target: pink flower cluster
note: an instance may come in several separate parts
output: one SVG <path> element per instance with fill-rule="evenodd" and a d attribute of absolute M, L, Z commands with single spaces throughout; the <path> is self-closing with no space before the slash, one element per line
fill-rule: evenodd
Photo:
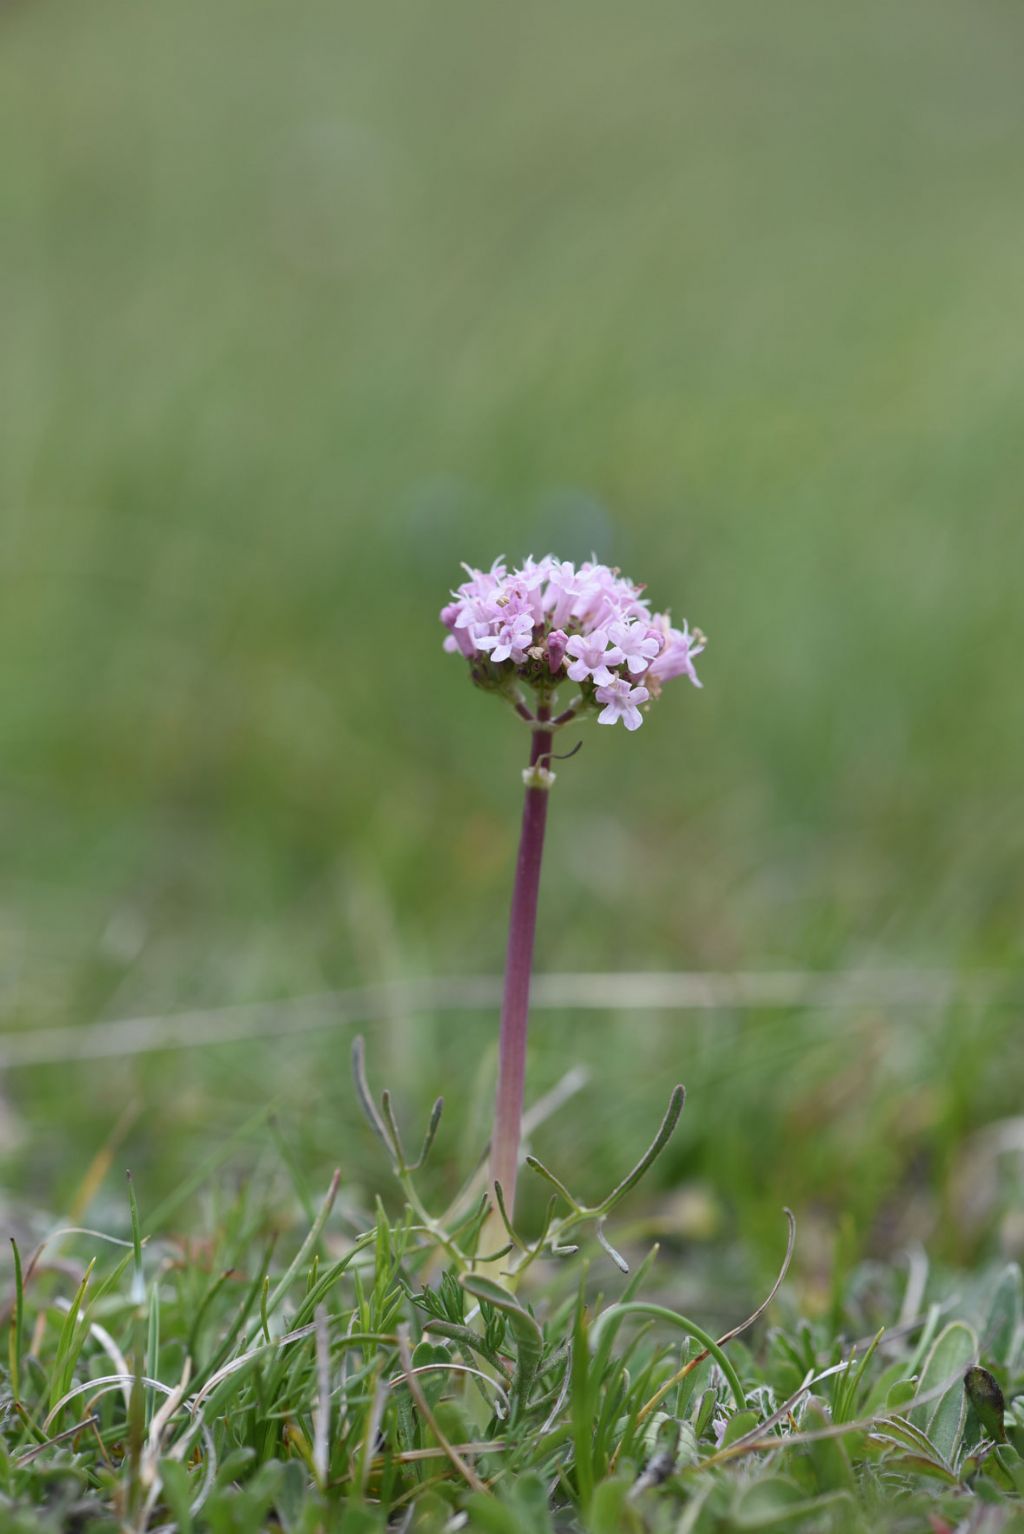
<path fill-rule="evenodd" d="M 499 559 L 486 573 L 464 565 L 468 578 L 452 593 L 453 599 L 439 614 L 448 632 L 445 649 L 468 657 L 476 681 L 500 691 L 516 678 L 548 694 L 565 677 L 581 689 L 578 706 L 599 706 L 598 723 L 615 724 L 620 718 L 629 731 L 642 724 L 641 706 L 659 693 L 662 683 L 683 674 L 700 687 L 693 663 L 705 646 L 701 633 L 674 627 L 667 613 L 652 613 L 642 589 L 609 567 L 591 560 L 579 566 L 548 556 L 511 570 Z"/>

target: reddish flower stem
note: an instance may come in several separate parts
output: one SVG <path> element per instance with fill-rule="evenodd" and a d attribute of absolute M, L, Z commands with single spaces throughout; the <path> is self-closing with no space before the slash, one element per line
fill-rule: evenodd
<path fill-rule="evenodd" d="M 507 1212 L 512 1215 L 516 1185 L 523 1104 L 530 985 L 542 857 L 550 789 L 527 785 L 511 908 L 501 1021 L 495 1122 L 491 1149 L 490 1182 L 500 1181 Z M 538 766 L 551 750 L 550 710 L 544 705 L 538 708 L 538 725 L 532 736 L 530 767 Z"/>

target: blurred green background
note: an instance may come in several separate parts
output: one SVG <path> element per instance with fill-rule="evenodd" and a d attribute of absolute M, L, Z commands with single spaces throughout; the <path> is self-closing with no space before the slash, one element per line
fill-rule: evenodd
<path fill-rule="evenodd" d="M 4 1029 L 24 1030 L 290 996 L 387 979 L 498 971 L 517 828 L 524 733 L 443 654 L 436 613 L 463 560 L 597 552 L 710 635 L 702 692 L 671 688 L 638 738 L 603 731 L 559 774 L 537 963 L 545 970 L 941 969 L 1014 975 L 1024 921 L 1024 516 L 1023 11 L 1010 3 L 784 4 L 302 4 L 13 0 L 0 10 L 0 499 L 3 559 L 0 610 L 0 950 Z M 543 1152 L 594 1194 L 641 1145 L 672 1079 L 689 1084 L 685 1127 L 660 1186 L 691 1193 L 691 1235 L 734 1228 L 778 1246 L 780 1201 L 878 1251 L 921 1236 L 953 1254 L 1024 1243 L 1001 1160 L 983 1211 L 956 1184 L 984 1126 L 1019 1111 L 1024 1047 L 1010 999 L 913 1008 L 546 1016 L 534 1028 L 533 1091 L 582 1059 L 593 1081 L 542 1135 Z M 351 1111 L 346 1033 L 288 1039 L 275 1041 L 7 1072 L 3 1120 L 9 1196 L 61 1206 L 129 1104 L 119 1152 L 162 1192 L 271 1094 L 311 1180 L 334 1165 L 372 1179 L 373 1146 Z M 436 1175 L 453 1184 L 471 1138 L 494 1017 L 394 1017 L 370 1036 L 370 1061 L 418 1112 L 443 1087 L 455 1115 Z"/>

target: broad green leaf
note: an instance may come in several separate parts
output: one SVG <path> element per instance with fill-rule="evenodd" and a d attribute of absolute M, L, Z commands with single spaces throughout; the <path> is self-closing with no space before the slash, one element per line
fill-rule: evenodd
<path fill-rule="evenodd" d="M 764 1527 L 767 1519 L 769 1524 L 782 1515 L 788 1516 L 795 1506 L 807 1500 L 799 1486 L 789 1478 L 780 1476 L 770 1476 L 754 1482 L 741 1491 L 734 1504 L 733 1513 L 736 1522 L 744 1528 Z"/>
<path fill-rule="evenodd" d="M 435 1491 L 427 1491 L 415 1500 L 410 1530 L 410 1534 L 443 1534 L 452 1517 L 452 1506 Z"/>
<path fill-rule="evenodd" d="M 509 1504 L 514 1509 L 523 1534 L 552 1534 L 552 1526 L 549 1501 L 546 1481 L 538 1472 L 530 1471 L 521 1474 L 514 1479 L 507 1492 Z"/>
<path fill-rule="evenodd" d="M 918 1388 L 918 1396 L 926 1395 L 944 1382 L 949 1382 L 948 1388 L 938 1400 L 928 1402 L 910 1412 L 912 1420 L 927 1432 L 943 1462 L 952 1466 L 961 1438 L 966 1414 L 966 1399 L 962 1382 L 963 1372 L 978 1356 L 978 1340 L 972 1328 L 962 1321 L 951 1321 L 935 1338 L 923 1363 Z"/>
<path fill-rule="evenodd" d="M 638 1515 L 630 1506 L 627 1500 L 631 1484 L 625 1477 L 621 1476 L 601 1482 L 595 1490 L 586 1524 L 588 1534 L 622 1534 L 626 1531 L 642 1528 Z"/>
<path fill-rule="evenodd" d="M 899 1379 L 892 1384 L 885 1396 L 885 1408 L 888 1413 L 898 1412 L 912 1402 L 918 1391 L 918 1382 L 914 1379 Z"/>
<path fill-rule="evenodd" d="M 337 1526 L 338 1534 L 383 1534 L 385 1523 L 383 1514 L 364 1506 L 352 1504 L 345 1509 L 340 1522 Z"/>
<path fill-rule="evenodd" d="M 465 1509 L 469 1517 L 469 1528 L 482 1534 L 523 1534 L 523 1530 L 514 1512 L 502 1501 L 495 1496 L 483 1493 L 474 1493 L 466 1500 Z"/>
<path fill-rule="evenodd" d="M 475 1352 L 504 1373 L 504 1365 L 499 1355 L 487 1345 L 486 1340 L 470 1328 L 453 1322 L 438 1318 L 432 1318 L 423 1325 L 425 1333 L 444 1336 L 456 1341 Z"/>
<path fill-rule="evenodd" d="M 888 1393 L 894 1386 L 905 1381 L 907 1377 L 907 1370 L 905 1361 L 901 1359 L 894 1362 L 884 1368 L 871 1380 L 870 1387 L 860 1409 L 862 1415 L 868 1416 L 885 1409 Z M 911 1387 L 916 1389 L 916 1381 Z"/>
<path fill-rule="evenodd" d="M 917 1474 L 951 1485 L 959 1485 L 958 1478 L 947 1466 L 928 1456 L 907 1454 L 895 1457 L 887 1462 Z"/>
<path fill-rule="evenodd" d="M 275 1510 L 286 1534 L 295 1534 L 305 1503 L 308 1478 L 303 1466 L 296 1460 L 291 1460 L 285 1463 L 275 1501 Z"/>
<path fill-rule="evenodd" d="M 838 1491 L 811 1498 L 792 1480 L 782 1476 L 766 1478 L 755 1482 L 743 1490 L 733 1508 L 732 1517 L 736 1529 L 745 1532 L 775 1530 L 794 1531 L 803 1527 L 805 1519 L 812 1519 L 814 1529 L 842 1527 L 845 1532 L 859 1528 L 853 1499 L 847 1491 Z M 822 1514 L 836 1510 L 839 1503 L 849 1507 L 849 1516 L 841 1523 L 823 1521 Z"/>
<path fill-rule="evenodd" d="M 433 1343 L 428 1340 L 421 1340 L 411 1354 L 411 1361 L 414 1369 L 428 1367 L 432 1365 L 448 1365 L 451 1361 L 451 1355 L 445 1343 Z M 428 1402 L 432 1406 L 437 1402 L 446 1387 L 448 1376 L 439 1368 L 434 1368 L 421 1379 L 421 1387 Z"/>
<path fill-rule="evenodd" d="M 682 1421 L 679 1425 L 679 1435 L 676 1450 L 676 1461 L 677 1469 L 684 1469 L 694 1466 L 699 1462 L 700 1454 L 696 1436 L 693 1425 L 688 1421 Z"/>
<path fill-rule="evenodd" d="M 894 1416 L 878 1424 L 876 1431 L 876 1436 L 909 1449 L 914 1454 L 934 1459 L 937 1463 L 941 1463 L 941 1457 L 933 1442 L 922 1429 L 905 1417 Z"/>
<path fill-rule="evenodd" d="M 718 1400 L 716 1388 L 710 1387 L 703 1391 L 692 1413 L 692 1421 L 695 1434 L 698 1439 L 702 1437 L 710 1426 Z"/>
<path fill-rule="evenodd" d="M 755 1430 L 758 1425 L 759 1419 L 757 1412 L 748 1409 L 743 1411 L 736 1412 L 729 1418 L 720 1447 L 724 1449 Z"/>

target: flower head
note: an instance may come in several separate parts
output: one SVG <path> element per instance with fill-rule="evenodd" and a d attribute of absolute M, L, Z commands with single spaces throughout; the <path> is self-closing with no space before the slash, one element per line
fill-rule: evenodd
<path fill-rule="evenodd" d="M 599 723 L 611 724 L 621 720 L 629 731 L 643 723 L 642 705 L 659 696 L 663 683 L 683 674 L 700 687 L 693 663 L 706 644 L 700 631 L 674 627 L 667 613 L 652 613 L 644 589 L 595 559 L 577 566 L 548 555 L 511 569 L 500 558 L 485 572 L 464 565 L 466 576 L 439 615 L 447 633 L 444 649 L 467 657 L 474 682 L 509 699 L 520 713 L 527 713 L 521 687 L 533 687 L 550 718 L 556 693 L 571 683 L 579 696 L 566 696 L 566 713 L 573 716 L 596 711 Z"/>

